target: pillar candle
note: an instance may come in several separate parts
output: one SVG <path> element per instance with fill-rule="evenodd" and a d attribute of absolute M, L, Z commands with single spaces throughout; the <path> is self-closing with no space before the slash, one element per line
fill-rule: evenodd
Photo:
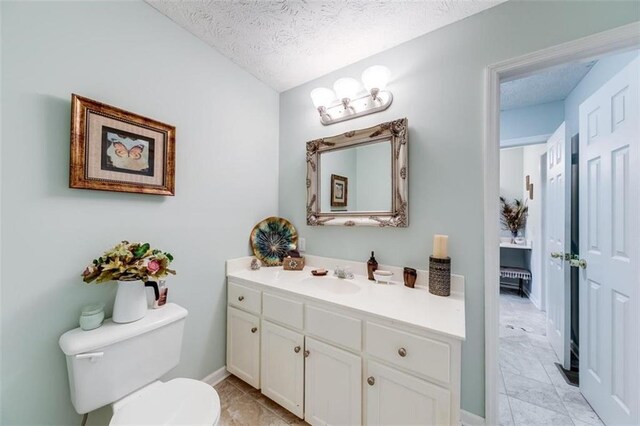
<path fill-rule="evenodd" d="M 448 256 L 447 249 L 448 240 L 448 236 L 436 234 L 433 240 L 433 257 L 443 259 Z"/>

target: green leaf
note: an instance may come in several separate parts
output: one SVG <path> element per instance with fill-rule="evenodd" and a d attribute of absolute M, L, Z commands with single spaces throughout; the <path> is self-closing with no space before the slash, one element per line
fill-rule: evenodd
<path fill-rule="evenodd" d="M 146 243 L 136 248 L 133 254 L 136 258 L 140 258 L 141 257 L 148 251 L 150 247 L 149 243 Z"/>
<path fill-rule="evenodd" d="M 172 255 L 170 254 L 172 253 L 167 253 L 169 252 L 165 253 L 166 257 L 171 261 L 175 260 L 174 259 Z"/>

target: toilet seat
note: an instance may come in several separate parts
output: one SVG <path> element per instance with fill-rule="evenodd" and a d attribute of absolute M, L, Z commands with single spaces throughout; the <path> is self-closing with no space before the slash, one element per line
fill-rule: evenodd
<path fill-rule="evenodd" d="M 156 382 L 114 404 L 114 413 L 110 422 L 112 426 L 133 425 L 217 425 L 220 414 L 220 401 L 217 393 L 211 386 L 203 382 L 191 379 L 179 378 L 164 383 Z"/>

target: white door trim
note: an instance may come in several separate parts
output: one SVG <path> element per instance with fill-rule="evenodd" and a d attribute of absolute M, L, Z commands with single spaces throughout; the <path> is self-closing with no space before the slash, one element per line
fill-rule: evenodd
<path fill-rule="evenodd" d="M 499 228 L 498 224 L 499 206 L 497 201 L 499 196 L 499 127 L 500 109 L 499 86 L 501 81 L 524 77 L 545 68 L 572 61 L 587 59 L 616 51 L 640 47 L 640 25 L 636 22 L 528 54 L 491 65 L 487 67 L 485 77 L 485 110 L 484 165 L 484 229 L 485 309 L 485 415 L 487 424 L 498 424 L 498 390 L 497 383 L 498 365 L 499 299 Z"/>

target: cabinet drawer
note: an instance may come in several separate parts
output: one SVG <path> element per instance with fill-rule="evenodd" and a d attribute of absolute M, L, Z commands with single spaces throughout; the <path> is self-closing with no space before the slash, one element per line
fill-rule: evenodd
<path fill-rule="evenodd" d="M 261 313 L 261 291 L 254 289 L 230 282 L 228 284 L 228 302 L 230 305 L 238 307 L 247 311 L 259 314 Z"/>
<path fill-rule="evenodd" d="M 268 319 L 293 327 L 300 330 L 303 328 L 303 303 L 267 293 L 263 293 L 263 316 Z"/>
<path fill-rule="evenodd" d="M 444 383 L 450 383 L 450 346 L 446 343 L 415 335 L 377 324 L 368 322 L 366 333 L 366 349 L 367 353 L 394 364 Z"/>
<path fill-rule="evenodd" d="M 311 306 L 306 306 L 305 311 L 305 324 L 307 333 L 336 343 L 343 346 L 357 351 L 361 350 L 362 344 L 361 321 L 357 319 Z"/>

